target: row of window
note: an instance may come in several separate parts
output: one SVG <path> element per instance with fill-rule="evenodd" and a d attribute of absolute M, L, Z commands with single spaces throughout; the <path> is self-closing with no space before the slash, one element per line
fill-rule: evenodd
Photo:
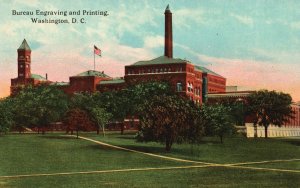
<path fill-rule="evenodd" d="M 26 68 L 29 68 L 29 66 L 30 65 L 26 64 Z M 21 64 L 20 67 L 21 68 L 25 67 Z"/>
<path fill-rule="evenodd" d="M 173 70 L 170 68 L 160 68 L 144 69 L 146 70 L 142 69 L 137 71 L 132 70 L 128 70 L 128 74 L 137 74 L 152 73 L 160 73 L 175 72 L 181 72 L 183 71 L 182 67 L 178 67 L 180 68 L 175 68 L 177 69 Z"/>
<path fill-rule="evenodd" d="M 193 84 L 189 82 L 188 81 L 187 87 L 187 91 L 190 92 L 195 92 L 193 93 L 197 96 L 200 96 L 201 89 L 198 87 L 197 86 L 194 90 L 193 88 Z M 180 92 L 181 91 L 183 90 L 183 84 L 181 82 L 177 82 L 176 87 L 176 91 Z"/>
<path fill-rule="evenodd" d="M 193 68 L 192 68 L 187 68 L 187 72 L 192 72 L 193 74 L 194 70 Z"/>
<path fill-rule="evenodd" d="M 20 55 L 22 56 L 19 56 L 19 60 L 24 60 L 24 56 Z M 27 55 L 26 58 L 26 60 L 30 60 L 30 56 Z"/>
<path fill-rule="evenodd" d="M 19 73 L 20 78 L 21 76 L 25 76 L 24 75 L 23 73 Z M 29 74 L 29 73 L 27 73 L 26 75 L 28 78 Z"/>

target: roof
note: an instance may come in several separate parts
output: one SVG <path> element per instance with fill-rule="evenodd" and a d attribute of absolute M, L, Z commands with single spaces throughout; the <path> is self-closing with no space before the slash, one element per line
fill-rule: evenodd
<path fill-rule="evenodd" d="M 206 96 L 209 98 L 216 98 L 231 97 L 246 97 L 250 95 L 250 94 L 254 92 L 255 91 L 240 91 L 238 92 L 224 92 L 212 93 L 208 93 Z"/>
<path fill-rule="evenodd" d="M 49 85 L 62 86 L 66 86 L 70 84 L 67 82 L 54 82 Z"/>
<path fill-rule="evenodd" d="M 125 83 L 125 80 L 120 78 L 115 78 L 117 79 L 109 80 L 102 81 L 101 80 L 100 85 L 111 84 L 118 84 Z"/>
<path fill-rule="evenodd" d="M 165 14 L 166 12 L 170 12 L 171 13 L 170 9 L 169 4 L 168 4 L 165 10 Z"/>
<path fill-rule="evenodd" d="M 224 77 L 206 68 L 201 66 L 196 66 L 195 64 L 195 68 L 199 70 L 204 73 L 206 73 L 217 76 L 224 78 Z"/>
<path fill-rule="evenodd" d="M 34 80 L 47 81 L 47 79 L 46 78 L 41 76 L 42 75 L 32 74 L 31 73 L 31 78 L 36 79 Z"/>
<path fill-rule="evenodd" d="M 146 61 L 139 61 L 129 66 L 134 66 L 151 65 L 165 64 L 180 63 L 190 63 L 186 60 L 185 60 L 178 58 L 169 58 L 165 56 L 162 56 L 158 57 L 154 59 Z"/>
<path fill-rule="evenodd" d="M 22 43 L 18 49 L 19 50 L 30 50 L 31 52 L 31 50 L 25 38 Z"/>
<path fill-rule="evenodd" d="M 75 75 L 76 77 L 87 76 L 94 76 L 98 77 L 111 78 L 111 77 L 105 74 L 103 73 L 105 72 L 101 72 L 93 70 L 89 70 L 84 72 L 83 72 L 79 74 Z"/>

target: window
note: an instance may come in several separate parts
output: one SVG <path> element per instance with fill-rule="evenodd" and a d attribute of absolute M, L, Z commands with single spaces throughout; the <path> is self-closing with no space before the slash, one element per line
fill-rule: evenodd
<path fill-rule="evenodd" d="M 171 68 L 170 69 L 169 67 L 168 72 L 171 72 Z"/>
<path fill-rule="evenodd" d="M 193 92 L 193 84 L 189 82 L 188 83 L 187 88 L 188 86 L 188 92 Z"/>
<path fill-rule="evenodd" d="M 164 72 L 167 72 L 167 68 L 164 68 Z"/>
<path fill-rule="evenodd" d="M 20 68 L 23 68 L 23 65 L 20 65 Z"/>
<path fill-rule="evenodd" d="M 187 86 L 188 88 L 188 92 L 191 92 L 191 85 L 189 81 Z"/>
<path fill-rule="evenodd" d="M 181 82 L 177 82 L 177 86 L 176 84 L 177 88 L 178 93 L 179 92 L 182 91 L 182 83 Z"/>
<path fill-rule="evenodd" d="M 19 76 L 23 76 L 22 72 L 21 74 L 20 72 Z"/>

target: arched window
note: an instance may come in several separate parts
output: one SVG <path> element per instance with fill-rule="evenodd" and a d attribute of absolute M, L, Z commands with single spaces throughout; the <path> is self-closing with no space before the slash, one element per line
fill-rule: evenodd
<path fill-rule="evenodd" d="M 178 93 L 179 92 L 182 91 L 182 83 L 181 82 L 177 82 L 177 86 L 176 84 L 177 88 Z"/>

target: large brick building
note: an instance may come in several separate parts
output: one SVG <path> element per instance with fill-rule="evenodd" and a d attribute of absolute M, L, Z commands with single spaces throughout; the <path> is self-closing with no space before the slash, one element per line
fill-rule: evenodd
<path fill-rule="evenodd" d="M 125 76 L 121 78 L 113 78 L 101 72 L 93 70 L 88 70 L 74 76 L 69 77 L 69 82 L 52 82 L 42 76 L 31 73 L 31 50 L 25 38 L 18 50 L 18 56 L 17 63 L 18 69 L 18 74 L 17 78 L 11 79 L 11 95 L 15 95 L 22 88 L 27 85 L 37 85 L 43 83 L 54 85 L 61 89 L 68 94 L 72 94 L 76 92 L 93 92 L 97 91 L 104 92 L 123 89 L 130 85 L 138 84 L 143 82 L 156 81 L 164 81 L 169 83 L 174 90 L 184 96 L 186 96 L 195 102 L 200 104 L 207 101 L 211 103 L 224 99 L 233 101 L 240 100 L 245 100 L 252 91 L 234 91 L 226 92 L 226 78 L 204 67 L 194 64 L 187 60 L 173 57 L 172 21 L 172 14 L 168 5 L 165 11 L 165 43 L 163 55 L 149 60 L 141 60 L 125 67 Z M 293 136 L 300 135 L 300 104 L 293 104 L 292 107 L 296 117 L 290 119 L 286 124 L 281 127 L 270 127 L 269 132 L 270 136 Z M 254 131 L 252 122 L 245 119 L 245 126 L 248 137 L 253 137 Z M 262 128 L 258 133 L 259 136 L 264 136 L 264 132 Z"/>
<path fill-rule="evenodd" d="M 144 60 L 136 62 L 131 65 L 125 66 L 125 74 L 124 78 L 113 78 L 101 72 L 93 70 L 89 70 L 69 78 L 69 82 L 52 82 L 41 76 L 37 75 L 31 74 L 31 50 L 25 39 L 18 50 L 18 77 L 11 80 L 11 94 L 13 95 L 17 92 L 19 88 L 25 85 L 35 85 L 47 82 L 60 88 L 68 94 L 71 94 L 75 92 L 91 92 L 98 91 L 102 92 L 122 89 L 129 85 L 152 81 L 164 81 L 170 83 L 174 90 L 184 96 L 186 96 L 197 103 L 202 103 L 207 93 L 225 92 L 226 83 L 226 79 L 218 74 L 203 67 L 194 64 L 190 61 L 178 58 L 173 58 L 172 20 L 172 14 L 168 5 L 165 11 L 165 40 L 164 55 L 150 60 Z"/>

